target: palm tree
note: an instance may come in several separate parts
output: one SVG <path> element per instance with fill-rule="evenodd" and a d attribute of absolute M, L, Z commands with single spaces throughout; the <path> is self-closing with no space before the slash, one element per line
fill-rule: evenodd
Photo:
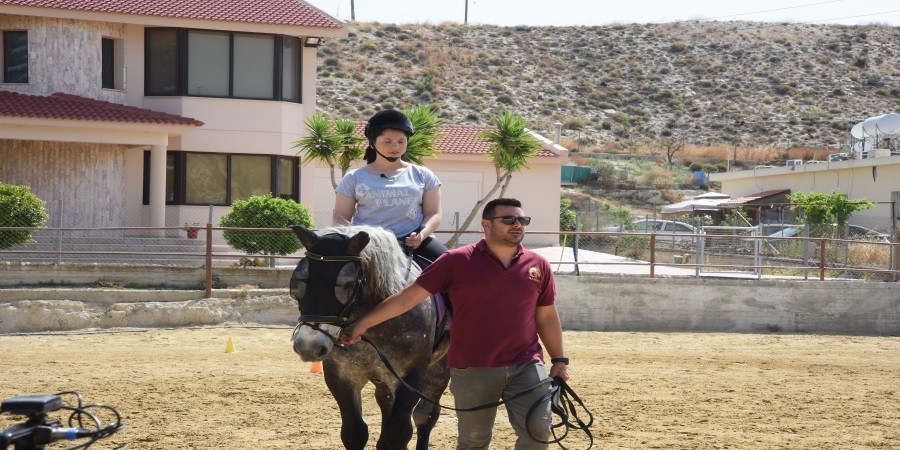
<path fill-rule="evenodd" d="M 305 154 L 303 160 L 304 165 L 312 161 L 321 161 L 329 166 L 332 186 L 336 188 L 338 180 L 335 175 L 335 167 L 341 169 L 341 177 L 345 176 L 354 161 L 359 160 L 364 156 L 366 139 L 357 132 L 357 122 L 350 119 L 338 119 L 333 122 L 321 112 L 317 112 L 308 118 L 305 123 L 308 135 L 296 141 L 293 146 Z M 416 132 L 409 140 L 403 160 L 421 165 L 426 157 L 433 156 L 436 152 L 435 142 L 440 136 L 441 121 L 436 111 L 427 105 L 418 105 L 402 111 L 410 118 Z"/>
<path fill-rule="evenodd" d="M 339 119 L 332 123 L 324 114 L 317 112 L 308 118 L 305 123 L 309 134 L 295 142 L 292 148 L 299 148 L 301 152 L 306 152 L 303 161 L 304 165 L 312 161 L 320 161 L 326 163 L 329 167 L 331 183 L 334 188 L 338 185 L 334 170 L 336 166 L 340 168 L 342 178 L 349 169 L 352 161 L 362 158 L 364 150 L 361 144 L 365 139 L 357 134 L 355 121 L 347 119 Z"/>
<path fill-rule="evenodd" d="M 423 161 L 425 157 L 433 156 L 436 152 L 435 142 L 441 137 L 440 127 L 442 123 L 436 111 L 428 105 L 418 105 L 402 111 L 412 122 L 415 133 L 409 139 L 406 152 L 403 156 L 403 160 L 420 165 L 424 165 Z"/>
<path fill-rule="evenodd" d="M 528 168 L 528 161 L 542 145 L 527 127 L 524 119 L 520 116 L 508 111 L 503 111 L 500 115 L 493 117 L 492 121 L 497 128 L 482 131 L 479 136 L 489 142 L 490 148 L 488 155 L 495 169 L 496 175 L 496 182 L 489 192 L 477 202 L 464 222 L 446 244 L 448 248 L 455 248 L 462 231 L 467 230 L 469 226 L 481 209 L 494 195 L 499 190 L 498 198 L 504 197 L 507 189 L 514 173 Z"/>
<path fill-rule="evenodd" d="M 360 159 L 364 156 L 365 149 L 362 144 L 367 140 L 356 132 L 357 123 L 349 119 L 339 119 L 335 121 L 334 127 L 340 141 L 338 163 L 341 170 L 342 177 L 347 173 L 353 161 Z"/>
<path fill-rule="evenodd" d="M 302 162 L 305 165 L 314 161 L 322 161 L 329 165 L 332 185 L 336 187 L 337 185 L 334 173 L 335 159 L 337 153 L 342 143 L 341 139 L 331 131 L 331 125 L 329 120 L 324 114 L 317 112 L 306 119 L 305 124 L 309 134 L 295 142 L 292 148 L 298 148 L 301 153 L 305 152 Z"/>

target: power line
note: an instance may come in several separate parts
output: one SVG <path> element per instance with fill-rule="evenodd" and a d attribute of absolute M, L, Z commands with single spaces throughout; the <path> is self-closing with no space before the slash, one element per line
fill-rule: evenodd
<path fill-rule="evenodd" d="M 826 1 L 808 4 L 793 6 L 757 11 L 728 15 L 706 18 L 701 20 L 707 21 L 741 16 L 759 14 L 801 8 L 812 6 L 816 6 L 824 4 L 835 3 L 846 1 L 847 0 L 829 0 L 831 1 Z"/>

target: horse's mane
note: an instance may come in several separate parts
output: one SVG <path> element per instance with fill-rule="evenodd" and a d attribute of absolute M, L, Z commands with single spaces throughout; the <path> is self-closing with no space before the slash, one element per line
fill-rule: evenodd
<path fill-rule="evenodd" d="M 320 236 L 330 233 L 336 233 L 352 237 L 362 231 L 366 232 L 370 238 L 368 245 L 361 251 L 362 263 L 367 282 L 365 289 L 368 297 L 378 302 L 402 289 L 413 282 L 420 272 L 415 264 L 410 267 L 410 262 L 393 233 L 383 228 L 363 225 L 350 225 L 322 229 L 318 232 Z"/>

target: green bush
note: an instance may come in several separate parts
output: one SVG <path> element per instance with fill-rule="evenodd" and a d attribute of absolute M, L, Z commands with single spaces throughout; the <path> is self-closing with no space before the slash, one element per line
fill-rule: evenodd
<path fill-rule="evenodd" d="M 43 201 L 33 194 L 28 186 L 22 186 L 0 183 L 0 227 L 16 227 L 31 228 L 44 226 L 48 219 L 48 214 L 45 209 L 45 205 Z M 10 248 L 28 242 L 33 234 L 30 230 L 0 230 L 0 250 Z"/>
<path fill-rule="evenodd" d="M 560 202 L 560 214 L 559 221 L 560 231 L 578 231 L 576 228 L 576 213 L 573 209 L 573 206 L 571 200 L 561 195 Z M 574 236 L 564 235 L 560 237 L 560 245 L 565 245 L 568 241 L 568 246 L 572 247 L 574 240 Z"/>
<path fill-rule="evenodd" d="M 308 228 L 315 227 L 309 208 L 293 201 L 269 196 L 253 196 L 245 200 L 234 201 L 231 211 L 222 217 L 220 226 L 230 228 L 273 228 L 282 229 L 292 225 L 302 225 Z M 286 255 L 294 252 L 301 248 L 301 244 L 294 233 L 282 231 L 273 232 L 234 230 L 226 230 L 223 237 L 232 247 L 250 254 L 263 254 Z"/>

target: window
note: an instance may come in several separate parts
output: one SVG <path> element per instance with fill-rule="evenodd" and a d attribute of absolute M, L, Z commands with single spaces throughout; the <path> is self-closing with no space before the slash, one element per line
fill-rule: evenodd
<path fill-rule="evenodd" d="M 115 86 L 115 77 L 114 58 L 115 60 L 114 42 L 112 39 L 102 38 L 101 43 L 101 71 L 102 87 L 108 89 L 113 89 Z"/>
<path fill-rule="evenodd" d="M 274 98 L 275 80 L 275 69 L 274 36 L 246 34 L 235 34 L 234 39 L 234 96 L 240 98 L 269 99 Z"/>
<path fill-rule="evenodd" d="M 148 28 L 146 32 L 146 77 L 145 94 L 149 96 L 160 95 L 176 95 L 279 100 L 300 102 L 301 72 L 301 47 L 300 38 L 276 35 L 198 30 L 159 28 Z"/>
<path fill-rule="evenodd" d="M 301 59 L 300 54 L 301 47 L 299 38 L 284 37 L 282 43 L 282 75 L 281 79 L 282 87 L 282 98 L 287 101 L 300 102 L 300 81 L 301 77 L 300 68 L 300 63 Z"/>
<path fill-rule="evenodd" d="M 148 29 L 146 33 L 146 47 L 145 51 L 147 60 L 146 69 L 146 83 L 145 90 L 148 95 L 179 95 L 178 75 L 180 67 L 178 61 L 177 30 L 171 29 Z"/>
<path fill-rule="evenodd" d="M 187 95 L 225 97 L 229 96 L 230 52 L 230 37 L 229 33 L 198 31 L 191 31 L 188 36 L 187 61 Z"/>
<path fill-rule="evenodd" d="M 248 198 L 254 195 L 269 195 L 273 193 L 281 198 L 299 201 L 299 158 L 267 155 L 239 155 L 169 151 L 166 160 L 166 189 L 165 194 L 166 204 L 219 205 L 229 205 L 234 201 Z M 150 151 L 144 151 L 144 182 L 143 203 L 149 205 Z"/>
<path fill-rule="evenodd" d="M 184 174 L 185 190 L 185 204 L 214 204 L 221 205 L 229 203 L 227 198 L 228 155 L 205 153 L 186 153 L 185 158 L 185 170 Z"/>
<path fill-rule="evenodd" d="M 3 83 L 28 83 L 28 43 L 26 31 L 3 31 Z"/>
<path fill-rule="evenodd" d="M 124 39 L 104 38 L 101 39 L 101 72 L 102 88 L 124 90 Z"/>

